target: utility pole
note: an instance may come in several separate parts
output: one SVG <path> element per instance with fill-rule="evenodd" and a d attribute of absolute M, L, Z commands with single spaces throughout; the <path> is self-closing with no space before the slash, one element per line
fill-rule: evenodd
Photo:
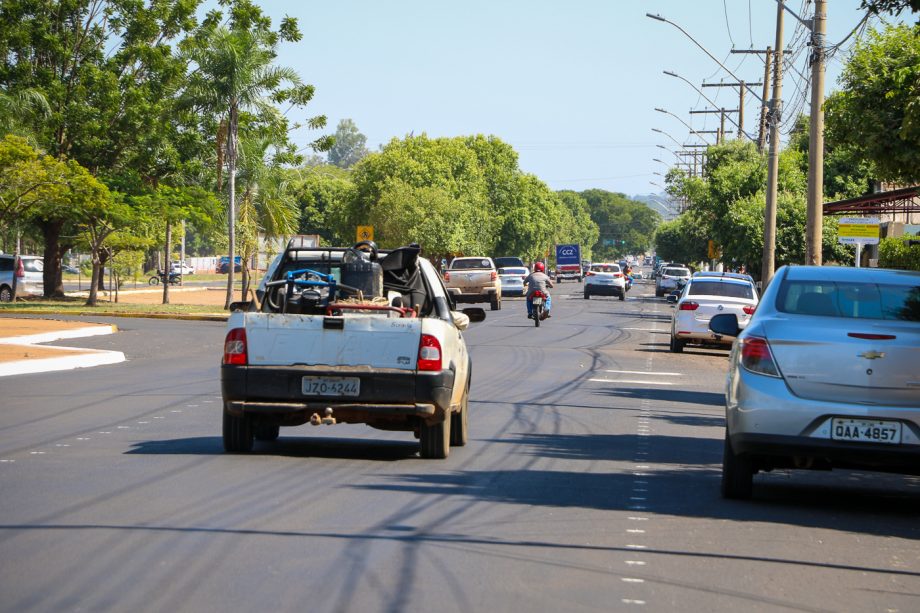
<path fill-rule="evenodd" d="M 758 150 L 762 152 L 765 146 L 766 141 L 767 123 L 767 118 L 768 110 L 766 104 L 762 104 L 761 108 L 758 138 Z M 773 52 L 769 45 L 765 51 L 765 61 L 763 85 L 763 97 L 766 101 L 769 93 L 770 77 L 770 70 Z"/>
<path fill-rule="evenodd" d="M 724 143 L 725 137 L 725 122 L 727 113 L 739 113 L 743 115 L 743 112 L 736 109 L 728 110 L 724 108 L 719 109 L 690 110 L 690 114 L 709 114 L 716 113 L 721 114 L 721 122 L 720 129 L 715 131 L 717 136 L 716 140 L 716 144 Z M 707 133 L 713 131 L 700 131 L 697 133 Z M 739 137 L 741 129 L 739 125 Z"/>
<path fill-rule="evenodd" d="M 773 91 L 769 116 L 770 133 L 769 138 L 768 171 L 764 220 L 764 238 L 761 274 L 761 292 L 765 291 L 774 276 L 778 179 L 780 126 L 782 108 L 783 30 L 783 3 L 778 1 L 775 45 Z"/>
<path fill-rule="evenodd" d="M 772 62 L 773 50 L 770 46 L 763 50 L 731 50 L 731 54 L 764 54 L 764 72 L 761 109 L 760 115 L 758 137 L 758 150 L 762 152 L 765 146 L 768 127 L 767 117 L 768 115 L 768 100 Z"/>
<path fill-rule="evenodd" d="M 824 114 L 823 110 L 825 75 L 825 42 L 827 14 L 827 0 L 816 0 L 812 30 L 811 49 L 811 108 L 809 146 L 809 163 L 806 231 L 806 265 L 822 265 L 823 217 Z"/>
<path fill-rule="evenodd" d="M 739 109 L 738 132 L 738 136 L 740 137 L 744 135 L 743 127 L 744 115 L 744 105 L 745 91 L 746 89 L 750 90 L 751 86 L 760 86 L 764 84 L 762 82 L 750 83 L 740 80 L 735 83 L 703 83 L 701 87 L 739 87 Z M 753 96 L 758 97 L 756 93 Z"/>

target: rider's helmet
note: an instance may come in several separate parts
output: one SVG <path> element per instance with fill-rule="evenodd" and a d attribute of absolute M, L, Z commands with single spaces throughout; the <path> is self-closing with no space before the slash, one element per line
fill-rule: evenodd
<path fill-rule="evenodd" d="M 542 261 L 541 263 L 539 261 L 535 263 L 534 268 L 535 272 L 545 272 L 545 266 Z"/>

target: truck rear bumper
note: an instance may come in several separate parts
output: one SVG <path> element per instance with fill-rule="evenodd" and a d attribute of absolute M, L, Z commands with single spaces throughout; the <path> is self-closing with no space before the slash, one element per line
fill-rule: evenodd
<path fill-rule="evenodd" d="M 312 413 L 323 415 L 327 408 L 331 408 L 337 421 L 348 423 L 370 423 L 376 426 L 388 421 L 393 424 L 417 422 L 408 418 L 419 418 L 429 423 L 443 421 L 449 413 L 455 373 L 450 370 L 431 373 L 393 369 L 372 369 L 368 367 L 272 366 L 223 366 L 221 368 L 221 387 L 226 409 L 233 414 L 261 415 L 283 425 L 297 425 L 308 422 Z M 360 381 L 360 393 L 356 396 L 309 396 L 303 394 L 302 382 L 304 376 L 353 377 Z"/>

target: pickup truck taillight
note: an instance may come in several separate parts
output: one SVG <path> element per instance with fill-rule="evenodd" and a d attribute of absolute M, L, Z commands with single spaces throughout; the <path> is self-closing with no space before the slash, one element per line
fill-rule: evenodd
<path fill-rule="evenodd" d="M 247 365 L 248 361 L 247 342 L 245 328 L 236 328 L 230 330 L 226 336 L 222 364 L 227 365 Z"/>
<path fill-rule="evenodd" d="M 446 271 L 445 270 L 443 277 L 444 281 L 449 281 L 450 279 L 450 273 Z"/>
<path fill-rule="evenodd" d="M 441 347 L 437 338 L 431 335 L 423 334 L 421 339 L 418 356 L 418 363 L 417 367 L 419 371 L 442 371 L 442 360 Z"/>
<path fill-rule="evenodd" d="M 491 281 L 495 281 L 497 278 L 497 272 L 493 271 L 492 271 L 490 275 L 490 279 Z"/>

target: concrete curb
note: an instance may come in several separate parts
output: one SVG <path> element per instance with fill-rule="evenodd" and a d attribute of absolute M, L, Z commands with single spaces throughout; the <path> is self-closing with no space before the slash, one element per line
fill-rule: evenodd
<path fill-rule="evenodd" d="M 61 330 L 30 335 L 11 337 L 0 337 L 0 343 L 20 345 L 28 345 L 52 342 L 58 340 L 111 334 L 117 331 L 117 326 L 113 325 L 108 327 L 101 325 L 96 325 L 89 327 L 77 328 L 65 330 Z"/>
<path fill-rule="evenodd" d="M 68 370 L 125 362 L 126 358 L 122 352 L 71 348 L 55 348 L 64 351 L 72 351 L 75 355 L 50 358 L 32 359 L 0 363 L 0 377 L 6 376 Z"/>
<path fill-rule="evenodd" d="M 67 370 L 124 362 L 126 358 L 124 352 L 63 347 L 54 347 L 55 350 L 75 354 L 71 356 L 60 356 L 49 358 L 38 358 L 0 363 L 0 377 L 5 376 Z M 45 333 L 15 337 L 7 337 L 0 339 L 0 343 L 27 346 L 59 340 L 111 334 L 117 331 L 117 326 L 100 326 L 96 326 L 54 331 Z"/>

